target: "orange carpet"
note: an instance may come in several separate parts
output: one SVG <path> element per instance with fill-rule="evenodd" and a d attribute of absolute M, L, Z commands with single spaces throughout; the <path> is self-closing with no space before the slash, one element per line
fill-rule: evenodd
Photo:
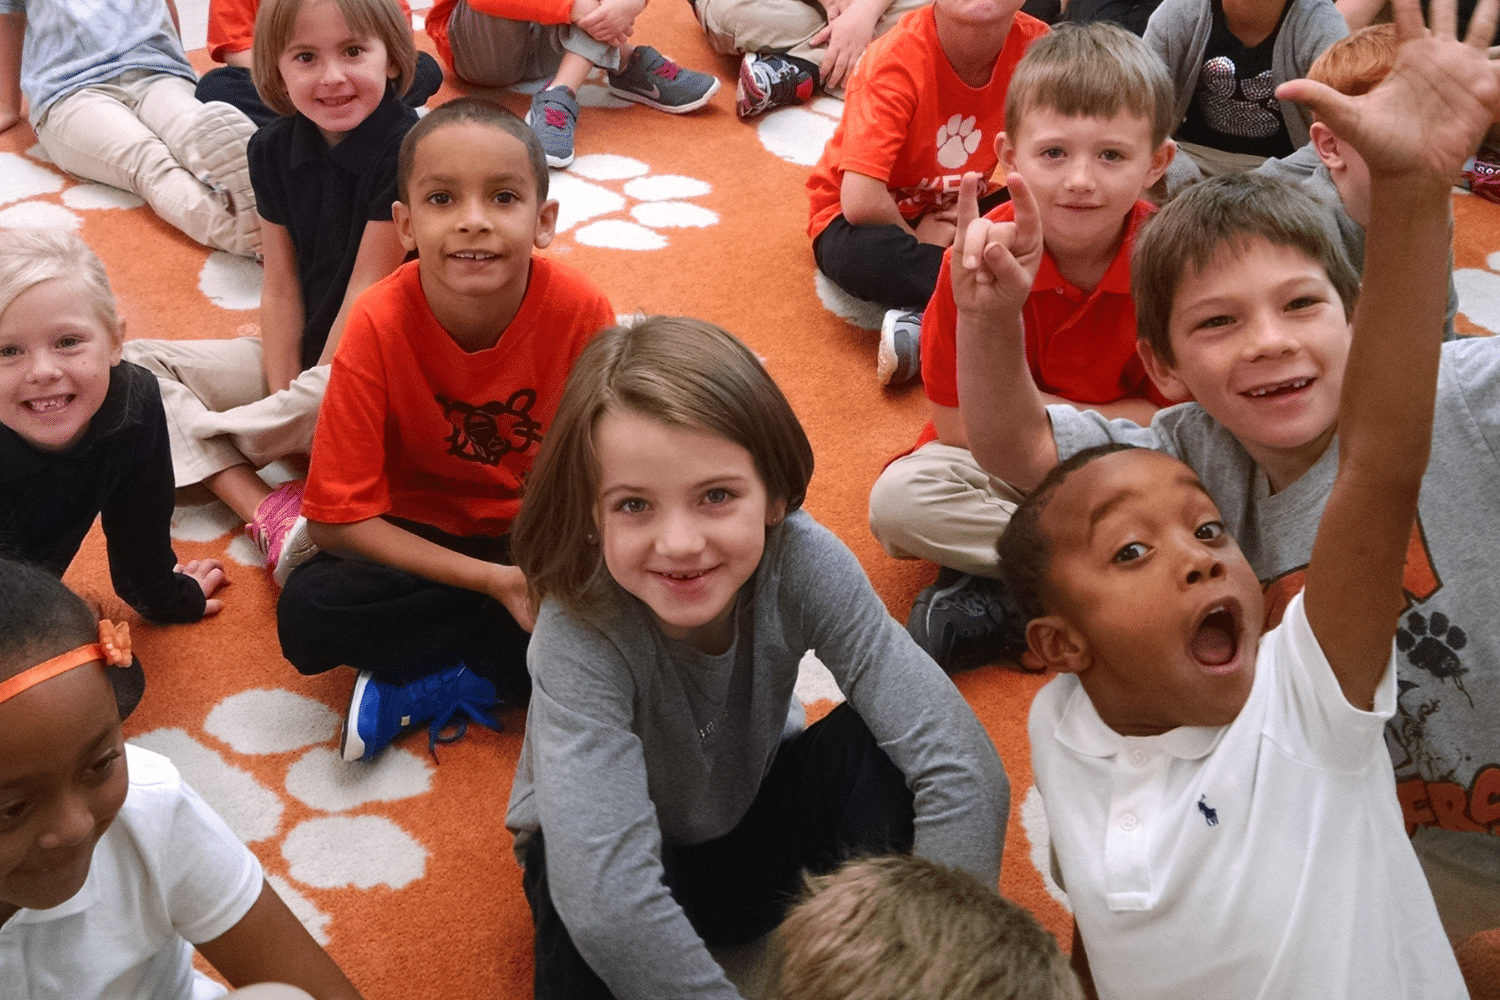
<path fill-rule="evenodd" d="M 283 894 L 368 998 L 529 997 L 532 934 L 503 816 L 524 722 L 520 706 L 504 711 L 505 733 L 475 729 L 433 766 L 420 735 L 399 743 L 373 766 L 343 764 L 333 742 L 354 675 L 343 670 L 303 679 L 280 657 L 274 629 L 275 589 L 229 511 L 202 495 L 183 495 L 174 532 L 179 558 L 223 558 L 231 578 L 221 615 L 191 626 L 136 627 L 138 651 L 149 677 L 146 698 L 127 726 L 130 738 L 168 754 L 252 847 Z M 599 87 L 585 88 L 575 168 L 553 174 L 553 194 L 562 201 L 561 230 L 549 253 L 591 274 L 618 310 L 690 314 L 726 326 L 763 355 L 809 430 L 819 463 L 807 507 L 854 549 L 893 613 L 900 618 L 936 569 L 884 556 L 866 527 L 867 492 L 886 460 L 913 442 L 926 411 L 921 389 L 881 390 L 874 377 L 874 334 L 840 316 L 878 323 L 879 313 L 817 288 L 808 238 L 803 180 L 839 114 L 840 103 L 825 99 L 746 124 L 733 114 L 735 61 L 711 53 L 683 0 L 660 0 L 643 15 L 636 36 L 687 65 L 716 72 L 725 84 L 708 109 L 678 118 L 609 99 Z M 131 337 L 224 338 L 257 328 L 258 267 L 196 246 L 126 195 L 65 177 L 49 165 L 24 124 L 0 136 L 0 226 L 75 226 L 105 259 Z M 1037 871 L 1044 849 L 1027 836 L 1040 820 L 1024 734 L 1027 705 L 1042 681 L 992 666 L 955 679 L 998 746 L 1012 781 L 1013 807 L 1001 886 L 1067 943 L 1072 923 Z M 1500 207 L 1455 195 L 1464 329 L 1478 333 L 1500 328 Z M 70 584 L 123 612 L 110 590 L 97 528 L 69 573 Z M 1493 985 L 1494 949 L 1473 941 L 1465 961 Z M 524 114 L 524 94 L 492 94 Z"/>

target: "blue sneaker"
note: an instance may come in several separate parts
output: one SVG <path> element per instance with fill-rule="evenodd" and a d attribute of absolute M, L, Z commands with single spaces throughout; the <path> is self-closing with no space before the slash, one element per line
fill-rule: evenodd
<path fill-rule="evenodd" d="M 350 761 L 374 759 L 406 727 L 429 723 L 429 750 L 436 760 L 435 745 L 456 742 L 465 736 L 470 718 L 497 731 L 502 728 L 491 712 L 498 702 L 494 684 L 460 664 L 404 685 L 379 681 L 367 670 L 358 674 L 341 734 L 341 752 L 344 759 Z M 451 735 L 443 735 L 449 726 L 457 727 Z"/>

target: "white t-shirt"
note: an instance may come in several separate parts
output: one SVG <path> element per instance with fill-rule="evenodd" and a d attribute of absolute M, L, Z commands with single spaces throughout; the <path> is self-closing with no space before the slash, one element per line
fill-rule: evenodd
<path fill-rule="evenodd" d="M 262 892 L 264 877 L 260 863 L 198 795 L 185 784 L 168 758 L 127 744 L 126 751 L 130 785 L 124 806 L 95 849 L 88 878 L 76 896 L 49 910 L 19 910 L 0 929 L 0 993 L 8 1000 L 197 1000 L 224 995 L 225 989 L 192 969 L 192 944 L 215 940 L 239 922 Z"/>
<path fill-rule="evenodd" d="M 1267 998 L 1466 998 L 1467 992 L 1404 827 L 1381 731 L 1395 709 L 1395 672 L 1388 668 L 1369 713 L 1349 705 L 1308 624 L 1300 592 L 1291 602 L 1281 625 L 1262 636 L 1251 694 L 1236 720 L 1226 727 L 1182 727 L 1154 737 L 1123 737 L 1103 723 L 1075 675 L 1058 676 L 1036 695 L 1029 721 L 1035 776 L 1044 801 L 1057 864 L 1074 911 L 1101 998 Z"/>

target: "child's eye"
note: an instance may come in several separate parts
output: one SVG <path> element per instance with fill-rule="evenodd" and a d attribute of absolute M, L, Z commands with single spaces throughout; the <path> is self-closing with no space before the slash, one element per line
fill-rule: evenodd
<path fill-rule="evenodd" d="M 643 499 L 636 497 L 630 497 L 622 500 L 616 505 L 616 509 L 624 513 L 631 514 L 643 513 L 647 508 L 647 504 Z"/>
<path fill-rule="evenodd" d="M 1145 556 L 1148 550 L 1144 543 L 1132 542 L 1124 546 L 1115 553 L 1113 559 L 1114 563 L 1127 563 L 1135 561 Z"/>
<path fill-rule="evenodd" d="M 1287 306 L 1288 311 L 1298 311 L 1315 307 L 1321 304 L 1323 300 L 1314 296 L 1301 296 L 1290 301 Z"/>
<path fill-rule="evenodd" d="M 1054 160 L 1063 158 L 1066 155 L 1064 150 L 1059 147 L 1050 147 L 1040 151 L 1040 156 L 1045 159 L 1050 159 Z"/>
<path fill-rule="evenodd" d="M 113 772 L 116 765 L 123 757 L 123 752 L 116 747 L 89 766 L 89 777 L 100 783 L 108 779 Z"/>
<path fill-rule="evenodd" d="M 0 347 L 0 359 L 10 359 L 20 357 L 23 353 L 22 349 L 15 345 L 4 345 Z"/>
<path fill-rule="evenodd" d="M 1233 318 L 1226 314 L 1221 314 L 1204 319 L 1196 324 L 1196 328 L 1217 328 L 1227 326 L 1233 324 Z"/>
<path fill-rule="evenodd" d="M 516 201 L 520 198 L 515 192 L 509 191 L 502 191 L 495 194 L 494 200 L 503 204 L 508 204 Z"/>
<path fill-rule="evenodd" d="M 712 505 L 716 505 L 724 503 L 731 499 L 733 495 L 728 489 L 722 488 L 712 488 L 703 495 L 706 502 Z"/>
<path fill-rule="evenodd" d="M 429 204 L 439 206 L 444 206 L 449 204 L 451 200 L 450 196 L 444 192 L 433 192 L 426 196 L 425 201 Z"/>
<path fill-rule="evenodd" d="M 293 55 L 293 61 L 298 62 L 307 63 L 313 61 L 314 55 L 309 52 L 300 52 Z"/>
<path fill-rule="evenodd" d="M 0 804 L 0 829 L 12 827 L 20 823 L 25 817 L 29 809 L 29 802 L 23 799 Z"/>
<path fill-rule="evenodd" d="M 85 343 L 84 337 L 74 334 L 68 334 L 58 339 L 56 346 L 60 349 L 69 349 L 77 347 Z"/>
<path fill-rule="evenodd" d="M 1226 533 L 1226 529 L 1222 522 L 1216 520 L 1206 522 L 1198 527 L 1195 531 L 1195 538 L 1205 541 L 1212 541 L 1224 537 Z"/>
<path fill-rule="evenodd" d="M 345 56 L 352 59 L 357 58 L 365 51 L 363 47 L 355 45 L 347 47 L 344 51 Z"/>
<path fill-rule="evenodd" d="M 1125 155 L 1121 151 L 1112 149 L 1101 152 L 1100 157 L 1102 159 L 1111 162 L 1119 161 L 1125 159 Z"/>

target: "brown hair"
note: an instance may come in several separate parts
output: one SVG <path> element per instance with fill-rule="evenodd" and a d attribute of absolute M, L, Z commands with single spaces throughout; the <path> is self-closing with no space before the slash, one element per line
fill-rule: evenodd
<path fill-rule="evenodd" d="M 397 181 L 398 199 L 409 205 L 408 188 L 415 165 L 416 150 L 427 135 L 444 126 L 464 122 L 472 122 L 493 127 L 517 139 L 526 148 L 529 164 L 535 180 L 539 207 L 547 199 L 550 175 L 547 168 L 544 151 L 536 134 L 523 120 L 501 105 L 483 98 L 468 96 L 449 101 L 429 111 L 404 137 L 398 154 Z"/>
<path fill-rule="evenodd" d="M 1307 78 L 1322 83 L 1346 96 L 1360 96 L 1369 92 L 1387 76 L 1395 64 L 1398 42 L 1394 23 L 1384 23 L 1365 27 L 1333 43 L 1316 59 L 1307 72 Z"/>
<path fill-rule="evenodd" d="M 34 665 L 97 638 L 98 617 L 85 602 L 59 580 L 39 567 L 0 557 L 0 680 L 4 680 Z"/>
<path fill-rule="evenodd" d="M 1159 359 L 1168 365 L 1176 365 L 1169 326 L 1177 289 L 1185 273 L 1230 266 L 1249 242 L 1259 237 L 1274 245 L 1297 249 L 1322 266 L 1342 301 L 1346 318 L 1352 315 L 1359 288 L 1359 278 L 1346 256 L 1331 210 L 1296 187 L 1253 172 L 1243 172 L 1211 178 L 1193 185 L 1145 222 L 1137 237 L 1131 262 L 1131 289 L 1136 309 L 1138 338 L 1146 340 Z"/>
<path fill-rule="evenodd" d="M 715 325 L 685 317 L 652 316 L 601 331 L 576 360 L 555 416 L 526 485 L 522 506 L 511 536 L 513 555 L 528 581 L 534 603 L 549 595 L 577 607 L 603 567 L 600 548 L 587 539 L 595 535 L 600 483 L 593 436 L 599 418 L 608 411 L 628 410 L 678 427 L 715 434 L 748 450 L 771 501 L 782 501 L 788 513 L 802 505 L 813 469 L 813 451 L 794 411 L 757 357 L 739 340 Z"/>
<path fill-rule="evenodd" d="M 252 48 L 253 63 L 252 76 L 257 92 L 267 107 L 284 116 L 297 114 L 279 67 L 279 60 L 292 40 L 298 15 L 305 5 L 325 0 L 267 0 L 260 5 L 255 21 Z M 384 44 L 389 65 L 397 68 L 397 75 L 392 83 L 396 94 L 404 94 L 414 80 L 417 57 L 411 26 L 396 0 L 326 0 L 337 5 L 351 33 L 358 37 L 375 37 Z"/>
<path fill-rule="evenodd" d="M 831 875 L 807 878 L 807 895 L 790 913 L 775 934 L 783 953 L 778 996 L 783 1000 L 1078 1000 L 1083 994 L 1055 939 L 1023 908 L 999 896 L 966 873 L 913 856 L 893 855 L 853 861 Z"/>
<path fill-rule="evenodd" d="M 1042 107 L 1066 116 L 1115 117 L 1122 109 L 1150 122 L 1152 149 L 1160 148 L 1175 124 L 1173 88 L 1166 68 L 1159 56 L 1139 37 L 1110 22 L 1093 22 L 1084 24 L 1062 23 L 1032 43 L 1015 69 L 1007 89 L 1005 116 L 1006 131 L 1013 136 L 1021 129 L 1026 112 Z"/>

